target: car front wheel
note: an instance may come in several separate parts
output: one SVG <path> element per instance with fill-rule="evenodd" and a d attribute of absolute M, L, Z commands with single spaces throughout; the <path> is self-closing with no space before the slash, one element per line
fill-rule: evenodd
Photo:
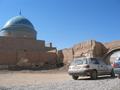
<path fill-rule="evenodd" d="M 77 80 L 79 76 L 72 75 L 72 78 L 75 80 Z"/>

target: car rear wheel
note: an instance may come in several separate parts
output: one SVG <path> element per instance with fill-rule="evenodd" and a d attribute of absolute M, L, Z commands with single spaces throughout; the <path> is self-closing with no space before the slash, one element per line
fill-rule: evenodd
<path fill-rule="evenodd" d="M 97 78 L 97 72 L 96 71 L 92 71 L 90 75 L 91 79 L 96 80 Z"/>
<path fill-rule="evenodd" d="M 77 80 L 79 76 L 72 75 L 72 78 L 75 80 Z"/>

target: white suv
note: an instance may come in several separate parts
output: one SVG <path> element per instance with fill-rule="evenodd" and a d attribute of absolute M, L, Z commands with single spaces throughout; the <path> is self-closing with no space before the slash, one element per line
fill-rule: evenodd
<path fill-rule="evenodd" d="M 77 80 L 79 76 L 90 76 L 92 80 L 93 79 L 97 79 L 97 76 L 100 75 L 111 75 L 111 77 L 114 77 L 115 76 L 114 71 L 111 65 L 109 65 L 105 64 L 102 60 L 99 60 L 95 58 L 87 58 L 83 57 L 85 58 L 75 58 L 71 64 L 70 65 L 68 71 L 69 74 L 73 76 L 71 77 L 75 80 Z"/>

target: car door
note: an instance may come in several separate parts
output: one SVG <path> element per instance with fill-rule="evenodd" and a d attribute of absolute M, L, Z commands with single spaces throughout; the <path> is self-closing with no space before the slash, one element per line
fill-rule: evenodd
<path fill-rule="evenodd" d="M 99 62 L 96 58 L 91 58 L 91 62 L 93 65 L 92 64 L 93 69 L 96 69 L 98 74 L 98 75 L 103 73 L 103 68 L 101 66 Z"/>
<path fill-rule="evenodd" d="M 101 60 L 99 60 L 100 66 L 99 66 L 101 70 L 101 74 L 107 74 L 111 71 L 108 70 L 107 64 L 106 64 Z"/>

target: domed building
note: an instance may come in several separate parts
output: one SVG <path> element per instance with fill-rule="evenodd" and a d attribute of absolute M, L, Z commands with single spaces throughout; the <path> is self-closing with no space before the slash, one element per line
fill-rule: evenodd
<path fill-rule="evenodd" d="M 36 39 L 36 32 L 33 25 L 32 24 L 29 20 L 22 16 L 16 16 L 12 18 L 4 25 L 5 26 L 1 29 L 0 34 L 0 36 L 11 37 L 26 38 Z"/>
<path fill-rule="evenodd" d="M 12 67 L 29 68 L 41 68 L 50 66 L 51 67 L 56 66 L 57 58 L 57 52 L 56 47 L 52 47 L 52 43 L 46 45 L 44 40 L 37 40 L 36 37 L 37 33 L 33 25 L 28 19 L 23 16 L 19 15 L 21 16 L 16 16 L 7 21 L 7 22 L 0 31 L 0 69 L 4 69 L 6 68 L 8 69 Z"/>

